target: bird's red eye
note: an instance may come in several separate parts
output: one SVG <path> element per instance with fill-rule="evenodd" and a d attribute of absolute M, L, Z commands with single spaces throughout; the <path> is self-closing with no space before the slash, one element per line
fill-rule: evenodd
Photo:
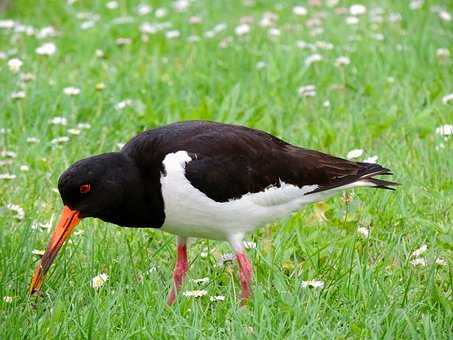
<path fill-rule="evenodd" d="M 84 184 L 80 186 L 80 193 L 88 193 L 91 189 L 91 188 L 90 184 Z"/>

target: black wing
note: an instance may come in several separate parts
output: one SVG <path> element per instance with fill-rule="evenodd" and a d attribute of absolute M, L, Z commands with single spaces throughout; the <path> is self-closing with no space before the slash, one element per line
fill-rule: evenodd
<path fill-rule="evenodd" d="M 240 197 L 247 193 L 256 193 L 270 186 L 279 186 L 281 181 L 301 187 L 307 185 L 318 185 L 316 192 L 326 190 L 364 179 L 378 181 L 374 185 L 386 188 L 393 183 L 372 178 L 371 176 L 382 174 L 390 174 L 389 170 L 375 164 L 353 162 L 322 153 L 293 146 L 265 132 L 240 126 L 201 121 L 191 121 L 172 124 L 165 127 L 148 131 L 136 137 L 124 147 L 123 152 L 133 154 L 135 149 L 148 148 L 149 152 L 134 153 L 136 159 L 140 154 L 153 155 L 150 159 L 138 161 L 154 164 L 159 167 L 166 154 L 182 150 L 189 152 L 192 159 L 186 166 L 186 176 L 193 185 L 212 199 L 221 202 Z"/>

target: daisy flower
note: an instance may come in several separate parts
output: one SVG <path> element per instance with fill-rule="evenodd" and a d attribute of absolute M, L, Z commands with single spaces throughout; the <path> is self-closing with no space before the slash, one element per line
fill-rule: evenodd
<path fill-rule="evenodd" d="M 368 228 L 364 227 L 359 227 L 357 230 L 358 233 L 365 238 L 368 238 L 370 233 L 370 230 Z"/>
<path fill-rule="evenodd" d="M 56 125 L 60 125 L 64 126 L 67 125 L 67 120 L 66 118 L 57 116 L 57 117 L 52 118 L 49 122 L 51 124 Z"/>
<path fill-rule="evenodd" d="M 235 31 L 236 35 L 241 36 L 248 34 L 250 31 L 250 26 L 247 24 L 241 24 L 235 28 Z"/>
<path fill-rule="evenodd" d="M 183 296 L 188 297 L 192 297 L 196 298 L 205 296 L 206 294 L 207 296 L 207 291 L 205 290 L 196 290 L 192 291 L 187 291 L 183 292 Z"/>
<path fill-rule="evenodd" d="M 294 12 L 292 13 L 299 16 L 303 16 L 307 15 L 307 9 L 305 7 L 298 5 L 296 6 L 294 6 L 292 10 Z"/>
<path fill-rule="evenodd" d="M 411 254 L 411 257 L 418 257 L 425 252 L 428 248 L 426 244 L 424 244 L 422 245 Z"/>
<path fill-rule="evenodd" d="M 435 129 L 436 134 L 443 136 L 449 136 L 453 134 L 453 125 L 451 124 L 446 124 L 439 127 Z"/>
<path fill-rule="evenodd" d="M 314 63 L 317 62 L 321 61 L 324 58 L 319 54 L 313 54 L 309 56 L 305 59 L 305 65 L 308 66 L 309 66 Z"/>
<path fill-rule="evenodd" d="M 335 66 L 339 67 L 342 66 L 348 65 L 350 64 L 350 60 L 349 57 L 345 56 L 341 56 L 337 58 L 336 58 L 335 62 Z"/>
<path fill-rule="evenodd" d="M 100 273 L 91 280 L 91 287 L 95 289 L 99 289 L 100 288 L 106 283 L 109 278 L 107 274 L 103 273 Z"/>
<path fill-rule="evenodd" d="M 448 104 L 449 102 L 453 100 L 453 93 L 450 93 L 450 94 L 443 96 L 442 101 L 443 104 Z"/>
<path fill-rule="evenodd" d="M 20 59 L 16 58 L 15 58 L 8 60 L 8 66 L 11 72 L 14 73 L 18 73 L 20 70 L 23 64 L 23 63 Z"/>
<path fill-rule="evenodd" d="M 363 154 L 363 150 L 361 149 L 354 149 L 350 151 L 349 151 L 346 156 L 347 159 L 354 159 L 359 157 Z"/>
<path fill-rule="evenodd" d="M 354 16 L 362 15 L 366 13 L 367 9 L 364 5 L 360 4 L 353 4 L 349 9 L 350 14 Z"/>
<path fill-rule="evenodd" d="M 419 266 L 426 266 L 426 260 L 423 258 L 415 258 L 415 259 L 410 261 L 410 262 L 414 267 Z"/>
<path fill-rule="evenodd" d="M 324 282 L 319 280 L 310 280 L 306 281 L 302 281 L 301 286 L 303 288 L 309 288 L 309 287 L 321 289 L 324 288 Z"/>
<path fill-rule="evenodd" d="M 80 94 L 80 89 L 75 87 L 65 87 L 63 90 L 64 94 L 68 95 L 69 96 L 75 96 Z"/>
<path fill-rule="evenodd" d="M 212 296 L 210 297 L 210 301 L 213 302 L 223 301 L 225 300 L 225 296 L 221 295 L 217 296 Z"/>
<path fill-rule="evenodd" d="M 197 279 L 193 279 L 192 281 L 197 284 L 206 284 L 210 282 L 210 279 L 208 277 L 204 277 L 204 278 Z"/>
<path fill-rule="evenodd" d="M 45 43 L 37 48 L 35 51 L 38 55 L 49 56 L 50 56 L 56 53 L 57 49 L 55 44 L 53 43 Z"/>
<path fill-rule="evenodd" d="M 315 85 L 307 85 L 299 87 L 298 92 L 299 96 L 304 97 L 314 97 L 316 94 L 316 90 Z"/>
<path fill-rule="evenodd" d="M 18 205 L 12 204 L 10 204 L 10 203 L 6 205 L 6 208 L 16 213 L 16 219 L 21 220 L 23 220 L 25 216 L 25 213 L 23 208 Z"/>

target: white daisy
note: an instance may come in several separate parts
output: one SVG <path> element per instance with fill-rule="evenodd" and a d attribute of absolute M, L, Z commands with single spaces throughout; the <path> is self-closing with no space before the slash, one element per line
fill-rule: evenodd
<path fill-rule="evenodd" d="M 360 4 L 355 4 L 351 6 L 350 5 L 349 11 L 351 15 L 355 16 L 362 15 L 366 13 L 367 9 L 364 5 Z"/>
<path fill-rule="evenodd" d="M 357 230 L 358 233 L 365 238 L 368 238 L 370 233 L 370 230 L 368 228 L 364 227 L 359 227 Z"/>
<path fill-rule="evenodd" d="M 36 144 L 40 142 L 40 140 L 38 138 L 34 137 L 27 137 L 26 140 L 26 142 L 32 144 Z"/>
<path fill-rule="evenodd" d="M 169 39 L 175 39 L 179 37 L 180 37 L 180 32 L 177 30 L 170 30 L 165 33 L 166 38 Z"/>
<path fill-rule="evenodd" d="M 2 173 L 4 174 L 0 174 L 0 180 L 12 180 L 16 178 L 16 175 L 8 173 Z"/>
<path fill-rule="evenodd" d="M 19 92 L 15 92 L 11 93 L 10 97 L 15 100 L 22 99 L 26 97 L 26 95 L 25 91 L 17 91 Z"/>
<path fill-rule="evenodd" d="M 294 6 L 292 10 L 294 14 L 299 16 L 303 16 L 307 15 L 307 9 L 305 7 L 298 5 L 296 6 Z"/>
<path fill-rule="evenodd" d="M 96 23 L 95 21 L 85 21 L 81 23 L 80 27 L 82 30 L 86 30 L 90 29 L 94 27 Z"/>
<path fill-rule="evenodd" d="M 14 28 L 15 24 L 16 23 L 12 20 L 10 19 L 6 19 L 4 20 L 0 20 L 0 29 L 9 29 Z"/>
<path fill-rule="evenodd" d="M 425 252 L 428 248 L 426 244 L 424 244 L 422 245 L 411 254 L 411 257 L 418 257 Z"/>
<path fill-rule="evenodd" d="M 78 123 L 77 126 L 80 129 L 90 129 L 91 127 L 92 126 L 88 123 L 80 122 L 82 123 Z"/>
<path fill-rule="evenodd" d="M 10 203 L 6 205 L 6 208 L 16 213 L 16 219 L 21 220 L 23 220 L 25 216 L 25 212 L 23 208 L 18 205 L 12 204 L 10 204 Z"/>
<path fill-rule="evenodd" d="M 274 27 L 275 28 L 270 28 L 268 32 L 269 35 L 274 37 L 279 36 L 281 35 L 279 34 L 281 34 L 279 29 Z"/>
<path fill-rule="evenodd" d="M 443 104 L 448 104 L 449 102 L 453 100 L 453 93 L 450 93 L 450 94 L 443 96 L 442 101 Z"/>
<path fill-rule="evenodd" d="M 12 158 L 16 158 L 17 156 L 18 155 L 14 152 L 9 150 L 3 150 L 0 152 L 0 156 L 3 157 Z"/>
<path fill-rule="evenodd" d="M 236 35 L 240 36 L 248 34 L 250 31 L 250 26 L 247 24 L 241 24 L 235 28 L 235 31 Z"/>
<path fill-rule="evenodd" d="M 218 260 L 218 266 L 224 266 L 225 263 L 233 261 L 236 257 L 234 254 L 230 253 L 225 253 L 227 254 L 223 254 Z"/>
<path fill-rule="evenodd" d="M 118 2 L 116 1 L 110 1 L 106 3 L 106 7 L 110 10 L 113 10 L 118 8 L 119 6 Z"/>
<path fill-rule="evenodd" d="M 267 65 L 268 64 L 264 61 L 259 61 L 258 63 L 257 61 L 256 68 L 258 69 L 262 69 L 266 67 Z"/>
<path fill-rule="evenodd" d="M 39 256 L 43 256 L 45 254 L 45 250 L 43 250 L 33 249 L 32 251 L 32 255 Z"/>
<path fill-rule="evenodd" d="M 309 66 L 314 63 L 317 62 L 321 61 L 324 58 L 319 54 L 313 54 L 309 56 L 305 59 L 305 65 L 308 66 Z"/>
<path fill-rule="evenodd" d="M 307 85 L 299 87 L 298 92 L 299 96 L 304 97 L 314 97 L 316 94 L 316 90 L 315 85 Z"/>
<path fill-rule="evenodd" d="M 133 102 L 131 99 L 126 99 L 122 101 L 117 103 L 115 106 L 115 109 L 118 110 L 122 110 L 128 107 L 132 106 Z"/>
<path fill-rule="evenodd" d="M 186 11 L 190 4 L 188 0 L 178 0 L 174 2 L 173 5 L 176 12 L 181 12 Z"/>
<path fill-rule="evenodd" d="M 354 25 L 358 24 L 359 20 L 356 16 L 348 16 L 345 20 L 346 24 L 350 25 Z"/>
<path fill-rule="evenodd" d="M 100 273 L 91 280 L 91 287 L 95 289 L 98 289 L 102 287 L 106 282 L 109 278 L 107 274 L 103 273 Z"/>
<path fill-rule="evenodd" d="M 68 95 L 69 96 L 75 96 L 80 94 L 80 89 L 75 87 L 65 87 L 63 90 L 64 94 Z"/>
<path fill-rule="evenodd" d="M 24 172 L 29 171 L 29 166 L 25 165 L 21 165 L 19 169 L 20 169 L 20 171 Z"/>
<path fill-rule="evenodd" d="M 68 129 L 67 132 L 72 135 L 80 135 L 81 131 L 80 129 L 72 128 L 73 129 Z"/>
<path fill-rule="evenodd" d="M 20 75 L 20 80 L 25 83 L 29 82 L 35 79 L 35 76 L 33 74 L 29 73 L 23 73 L 21 74 Z"/>
<path fill-rule="evenodd" d="M 414 267 L 419 266 L 426 266 L 426 260 L 423 258 L 415 258 L 415 259 L 410 261 L 410 262 Z"/>
<path fill-rule="evenodd" d="M 191 16 L 189 19 L 189 23 L 193 25 L 200 24 L 203 22 L 202 18 L 198 16 Z"/>
<path fill-rule="evenodd" d="M 58 137 L 51 140 L 51 144 L 54 144 L 55 145 L 67 143 L 69 141 L 69 137 L 65 136 L 61 136 L 63 137 Z"/>
<path fill-rule="evenodd" d="M 115 40 L 117 41 L 115 41 L 118 46 L 121 46 L 130 45 L 132 41 L 131 38 L 127 38 L 121 37 L 117 39 Z"/>
<path fill-rule="evenodd" d="M 138 15 L 143 16 L 148 14 L 151 13 L 152 9 L 149 5 L 145 4 L 139 4 L 137 7 L 137 11 Z"/>
<path fill-rule="evenodd" d="M 341 56 L 337 58 L 336 57 L 335 64 L 338 67 L 351 64 L 350 63 L 350 61 L 349 57 L 345 56 Z"/>
<path fill-rule="evenodd" d="M 196 290 L 192 291 L 187 291 L 183 292 L 183 296 L 188 297 L 192 297 L 196 298 L 205 296 L 206 294 L 207 296 L 207 291 L 205 290 Z"/>
<path fill-rule="evenodd" d="M 52 118 L 49 122 L 51 124 L 56 125 L 60 125 L 64 126 L 67 125 L 67 120 L 66 118 L 57 116 L 57 117 Z"/>
<path fill-rule="evenodd" d="M 103 50 L 101 49 L 96 49 L 95 54 L 97 58 L 103 58 L 104 56 L 105 55 Z"/>
<path fill-rule="evenodd" d="M 439 135 L 449 137 L 447 136 L 451 136 L 453 133 L 453 125 L 451 124 L 446 124 L 441 126 L 440 126 L 436 128 L 435 132 Z"/>
<path fill-rule="evenodd" d="M 422 7 L 424 2 L 423 0 L 414 0 L 410 2 L 409 7 L 412 10 L 416 10 Z"/>
<path fill-rule="evenodd" d="M 438 14 L 440 18 L 441 19 L 444 21 L 448 21 L 447 22 L 451 21 L 451 16 L 447 11 L 443 10 L 441 12 L 440 10 Z"/>
<path fill-rule="evenodd" d="M 15 58 L 8 60 L 8 66 L 10 70 L 12 73 L 16 73 L 19 72 L 23 64 L 23 63 L 20 59 L 16 58 Z"/>
<path fill-rule="evenodd" d="M 360 157 L 363 153 L 363 150 L 361 149 L 354 149 L 350 151 L 349 151 L 346 156 L 347 159 L 352 159 Z"/>
<path fill-rule="evenodd" d="M 435 263 L 436 264 L 441 266 L 445 266 L 447 265 L 447 261 L 445 259 L 438 257 L 440 258 L 436 258 Z"/>
<path fill-rule="evenodd" d="M 210 299 L 211 302 L 223 301 L 225 300 L 225 296 L 221 295 L 217 296 L 211 296 Z"/>
<path fill-rule="evenodd" d="M 167 9 L 163 8 L 158 8 L 157 10 L 156 8 L 155 15 L 157 18 L 161 18 L 167 15 Z"/>
<path fill-rule="evenodd" d="M 37 32 L 36 37 L 39 39 L 43 39 L 48 37 L 52 37 L 56 36 L 57 33 L 54 27 L 50 26 L 43 27 L 43 28 Z"/>
<path fill-rule="evenodd" d="M 376 155 L 372 156 L 371 156 L 363 160 L 363 162 L 368 163 L 376 164 L 375 163 L 377 162 L 378 158 L 378 156 Z"/>
<path fill-rule="evenodd" d="M 447 48 L 439 48 L 436 50 L 436 54 L 437 58 L 442 59 L 448 59 L 450 55 L 449 49 Z"/>
<path fill-rule="evenodd" d="M 50 56 L 56 53 L 57 49 L 55 44 L 53 43 L 46 43 L 40 46 L 35 50 L 38 55 L 49 56 Z"/>
<path fill-rule="evenodd" d="M 204 278 L 197 279 L 193 279 L 192 281 L 197 284 L 206 284 L 210 282 L 210 279 L 208 277 L 204 277 Z"/>
<path fill-rule="evenodd" d="M 301 286 L 303 288 L 307 288 L 309 287 L 321 289 L 324 288 L 324 282 L 319 280 L 310 280 L 306 281 L 302 281 Z"/>
<path fill-rule="evenodd" d="M 11 296 L 4 296 L 3 299 L 4 302 L 7 303 L 12 303 L 13 299 Z"/>

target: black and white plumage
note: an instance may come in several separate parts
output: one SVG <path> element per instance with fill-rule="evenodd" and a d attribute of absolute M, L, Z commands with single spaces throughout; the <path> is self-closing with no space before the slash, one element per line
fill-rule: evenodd
<path fill-rule="evenodd" d="M 178 235 L 178 247 L 184 246 L 188 237 L 197 237 L 229 241 L 238 254 L 243 254 L 242 243 L 245 234 L 303 208 L 307 204 L 323 200 L 342 190 L 362 186 L 390 189 L 397 184 L 374 177 L 380 175 L 392 175 L 389 170 L 377 164 L 354 162 L 292 145 L 262 131 L 239 126 L 203 121 L 190 121 L 172 124 L 141 133 L 126 144 L 120 152 L 103 154 L 78 161 L 62 174 L 59 181 L 59 189 L 64 205 L 81 217 L 94 217 L 126 227 L 153 227 Z M 174 298 L 179 281 L 175 279 Z M 241 265 L 248 267 L 246 258 Z"/>

